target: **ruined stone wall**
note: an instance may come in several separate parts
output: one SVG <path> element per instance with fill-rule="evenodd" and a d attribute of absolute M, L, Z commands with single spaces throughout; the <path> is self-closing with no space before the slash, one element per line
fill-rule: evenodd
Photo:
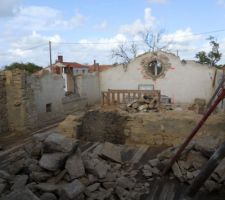
<path fill-rule="evenodd" d="M 62 99 L 65 95 L 63 94 L 65 93 L 64 88 L 64 81 L 61 75 L 53 74 L 46 70 L 42 70 L 39 74 L 33 74 L 31 78 L 32 78 L 32 87 L 34 94 L 34 103 L 37 109 L 37 113 L 38 119 L 37 123 L 39 128 L 46 126 L 62 119 L 65 117 L 64 115 L 62 103 Z"/>
<path fill-rule="evenodd" d="M 16 70 L 9 71 L 5 71 L 6 85 L 6 98 L 7 104 L 6 104 L 8 123 L 10 131 L 21 132 L 25 132 L 30 131 L 36 129 L 37 114 L 33 99 L 34 99 L 33 91 L 31 88 L 31 81 L 30 77 L 27 72 L 21 70 L 15 69 Z"/>
<path fill-rule="evenodd" d="M 86 98 L 81 98 L 78 96 L 71 96 L 65 97 L 64 84 L 63 78 L 59 75 L 50 74 L 47 70 L 43 71 L 34 75 L 30 75 L 28 72 L 17 69 L 10 71 L 9 70 L 0 72 L 0 133 L 6 132 L 21 133 L 31 132 L 38 129 L 54 123 L 65 118 L 66 115 L 81 110 L 85 109 L 87 102 Z"/>
<path fill-rule="evenodd" d="M 160 90 L 162 95 L 166 95 L 172 99 L 174 103 L 184 104 L 188 104 L 193 103 L 195 98 L 199 98 L 204 99 L 208 101 L 214 92 L 214 88 L 212 86 L 215 69 L 207 65 L 203 65 L 192 61 L 184 61 L 180 60 L 177 56 L 170 54 L 161 52 L 157 55 L 157 59 L 161 61 L 161 63 L 164 68 L 160 74 L 153 78 L 146 73 L 146 69 L 145 64 L 143 67 L 143 63 L 147 58 L 147 63 L 153 58 L 151 53 L 144 54 L 138 57 L 131 61 L 127 67 L 126 72 L 122 64 L 107 70 L 100 73 L 100 87 L 101 91 L 106 91 L 109 89 L 126 89 L 137 90 L 140 85 L 145 85 L 149 87 L 155 86 L 154 87 L 155 90 Z M 162 59 L 162 55 L 166 57 L 169 59 Z"/>
<path fill-rule="evenodd" d="M 6 94 L 5 83 L 5 79 L 4 72 L 0 72 L 0 134 L 6 132 L 8 129 L 7 110 L 6 107 Z"/>
<path fill-rule="evenodd" d="M 77 88 L 79 93 L 81 97 L 86 97 L 89 105 L 92 105 L 100 103 L 100 94 L 99 81 L 99 77 L 98 73 L 93 73 L 89 74 L 85 74 L 81 76 L 77 76 L 76 78 Z"/>

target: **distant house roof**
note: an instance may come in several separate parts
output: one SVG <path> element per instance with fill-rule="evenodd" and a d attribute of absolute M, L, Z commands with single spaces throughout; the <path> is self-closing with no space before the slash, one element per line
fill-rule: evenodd
<path fill-rule="evenodd" d="M 99 65 L 90 65 L 89 67 L 89 71 L 90 73 L 98 71 L 101 72 L 109 69 L 112 68 L 112 65 L 101 65 L 97 64 Z"/>
<path fill-rule="evenodd" d="M 88 69 L 88 70 L 90 73 L 98 71 L 101 72 L 111 68 L 113 66 L 111 65 L 101 65 L 94 60 L 94 64 L 92 65 L 85 64 L 81 64 L 76 62 L 64 62 L 63 60 L 63 56 L 58 56 L 58 58 L 53 66 L 52 67 L 54 72 L 55 69 L 53 68 L 64 68 L 62 67 L 74 68 L 78 69 L 79 68 L 84 68 Z"/>
<path fill-rule="evenodd" d="M 65 67 L 74 68 L 89 68 L 89 66 L 85 65 L 75 62 L 59 62 L 62 63 Z"/>

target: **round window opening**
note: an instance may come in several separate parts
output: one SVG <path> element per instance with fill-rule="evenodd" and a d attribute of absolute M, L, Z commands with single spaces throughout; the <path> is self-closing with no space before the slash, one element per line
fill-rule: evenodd
<path fill-rule="evenodd" d="M 162 71 L 163 73 L 163 68 L 161 62 L 158 61 L 158 60 L 154 60 L 150 62 L 149 63 L 147 67 L 148 74 L 149 73 L 154 76 L 158 76 L 161 75 Z"/>

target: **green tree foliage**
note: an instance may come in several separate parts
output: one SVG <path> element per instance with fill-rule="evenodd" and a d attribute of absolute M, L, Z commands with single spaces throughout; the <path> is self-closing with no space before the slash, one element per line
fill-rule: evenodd
<path fill-rule="evenodd" d="M 218 44 L 215 38 L 216 37 L 211 36 L 206 40 L 209 40 L 209 43 L 211 47 L 211 51 L 207 53 L 205 51 L 201 51 L 197 53 L 195 57 L 197 58 L 199 63 L 204 64 L 208 64 L 212 66 L 217 66 L 218 61 L 221 59 L 222 55 L 223 54 L 219 52 L 219 42 Z"/>
<path fill-rule="evenodd" d="M 18 68 L 16 69 L 20 69 L 28 71 L 28 72 L 33 73 L 38 71 L 42 69 L 43 68 L 33 63 L 28 63 L 30 62 L 26 63 L 20 63 L 14 62 L 16 63 L 13 63 L 9 65 L 5 66 L 5 70 L 12 70 Z"/>

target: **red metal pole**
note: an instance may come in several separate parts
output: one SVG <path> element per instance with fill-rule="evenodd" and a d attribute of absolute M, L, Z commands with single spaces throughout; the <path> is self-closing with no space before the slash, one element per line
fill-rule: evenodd
<path fill-rule="evenodd" d="M 172 158 L 166 168 L 164 169 L 163 174 L 164 175 L 168 172 L 177 159 L 181 154 L 182 152 L 199 130 L 210 115 L 215 109 L 222 99 L 223 100 L 225 97 L 225 89 L 221 89 L 221 91 L 218 95 L 217 99 L 215 101 L 208 110 L 203 116 L 202 118 L 185 141 L 181 146 L 174 156 Z"/>

